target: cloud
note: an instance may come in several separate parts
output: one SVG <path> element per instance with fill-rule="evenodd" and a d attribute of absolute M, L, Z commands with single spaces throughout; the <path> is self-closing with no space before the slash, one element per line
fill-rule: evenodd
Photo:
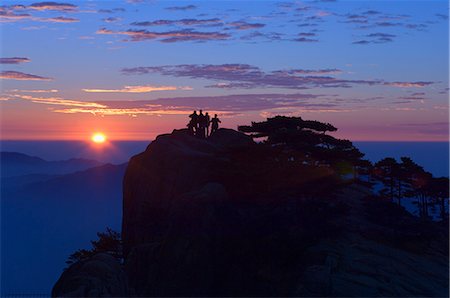
<path fill-rule="evenodd" d="M 212 18 L 208 19 L 189 19 L 169 20 L 163 19 L 152 21 L 133 22 L 129 25 L 136 26 L 157 26 L 178 25 L 190 26 L 199 25 L 213 25 L 217 26 L 219 25 L 223 25 L 223 22 L 218 18 Z"/>
<path fill-rule="evenodd" d="M 3 22 L 14 22 L 22 20 L 28 20 L 42 22 L 63 23 L 68 23 L 79 22 L 79 19 L 67 17 L 59 16 L 60 17 L 45 18 L 32 16 L 31 14 L 25 13 L 15 13 L 14 11 L 8 10 L 0 10 L 0 23 Z"/>
<path fill-rule="evenodd" d="M 34 20 L 45 22 L 62 23 L 70 23 L 79 22 L 79 19 L 66 17 L 60 16 L 59 17 L 47 18 L 39 18 Z"/>
<path fill-rule="evenodd" d="M 90 113 L 100 115 L 149 115 L 172 114 L 188 114 L 197 109 L 203 109 L 213 113 L 227 115 L 251 111 L 257 111 L 280 108 L 291 108 L 320 109 L 334 107 L 334 104 L 309 103 L 308 100 L 316 98 L 316 95 L 304 94 L 239 94 L 235 95 L 219 96 L 195 97 L 162 98 L 157 100 L 137 101 L 118 101 L 102 102 L 107 108 L 72 108 L 57 110 L 54 112 L 67 113 Z"/>
<path fill-rule="evenodd" d="M 268 88 L 273 87 L 277 88 L 300 89 L 315 87 L 350 87 L 355 84 L 372 85 L 382 84 L 381 80 L 351 80 L 339 79 L 329 76 L 315 76 L 310 74 L 326 74 L 335 73 L 339 70 L 334 69 L 320 70 L 301 70 L 297 69 L 289 70 L 278 70 L 269 72 L 265 72 L 259 68 L 248 64 L 225 64 L 219 65 L 202 64 L 198 65 L 182 65 L 143 67 L 126 68 L 121 70 L 123 74 L 147 74 L 156 73 L 176 77 L 185 77 L 195 79 L 205 79 L 218 81 L 215 87 L 222 88 L 240 87 L 249 88 Z M 209 87 L 214 87 L 214 85 L 210 85 Z"/>
<path fill-rule="evenodd" d="M 5 10 L 0 10 L 0 22 L 13 22 L 25 19 L 33 18 L 32 17 L 30 14 L 26 13 L 16 13 L 12 11 L 3 9 Z"/>
<path fill-rule="evenodd" d="M 383 43 L 392 42 L 396 35 L 392 34 L 382 33 L 372 33 L 364 36 L 368 39 L 366 39 L 353 42 L 353 44 L 367 45 L 368 44 L 379 44 Z"/>
<path fill-rule="evenodd" d="M 319 25 L 315 23 L 302 23 L 297 25 L 299 27 L 314 27 Z"/>
<path fill-rule="evenodd" d="M 49 81 L 53 80 L 52 78 L 44 77 L 25 73 L 16 71 L 3 71 L 1 72 L 0 73 L 0 79 L 20 80 L 37 81 Z"/>
<path fill-rule="evenodd" d="M 78 39 L 85 40 L 93 40 L 96 39 L 92 36 L 79 36 Z"/>
<path fill-rule="evenodd" d="M 447 20 L 449 19 L 448 15 L 444 14 L 438 14 L 440 13 L 436 14 L 435 15 L 435 16 L 442 20 Z"/>
<path fill-rule="evenodd" d="M 367 37 L 384 38 L 392 38 L 396 37 L 396 35 L 384 33 L 374 33 L 366 35 Z"/>
<path fill-rule="evenodd" d="M 411 29 L 415 29 L 419 31 L 424 31 L 424 29 L 428 27 L 426 24 L 404 24 L 405 28 Z"/>
<path fill-rule="evenodd" d="M 120 89 L 81 89 L 86 92 L 97 93 L 145 93 L 157 91 L 162 91 L 183 90 L 192 90 L 192 87 L 184 86 L 186 87 L 168 86 L 125 86 L 124 88 Z"/>
<path fill-rule="evenodd" d="M 77 100 L 73 100 L 65 99 L 57 97 L 36 97 L 28 95 L 21 95 L 13 94 L 12 97 L 33 102 L 35 103 L 51 105 L 58 105 L 74 107 L 93 108 L 106 108 L 107 106 L 99 103 L 91 102 L 86 102 Z"/>
<path fill-rule="evenodd" d="M 366 37 L 371 38 L 372 38 L 372 42 L 377 43 L 379 43 L 392 42 L 396 35 L 384 33 L 374 33 L 366 35 Z"/>
<path fill-rule="evenodd" d="M 0 64 L 15 64 L 26 63 L 32 61 L 28 58 L 20 57 L 12 57 L 8 58 L 0 58 Z"/>
<path fill-rule="evenodd" d="M 254 85 L 250 83 L 230 83 L 221 82 L 205 86 L 206 88 L 210 88 L 229 89 L 238 88 L 245 89 L 249 89 L 254 87 Z"/>
<path fill-rule="evenodd" d="M 31 90 L 27 90 L 14 89 L 9 91 L 10 92 L 30 93 L 56 93 L 59 91 L 56 89 L 51 89 L 47 90 L 41 89 Z"/>
<path fill-rule="evenodd" d="M 276 40 L 282 40 L 284 34 L 276 32 L 263 33 L 259 31 L 254 31 L 242 36 L 241 35 L 240 39 L 245 40 L 253 40 L 259 38 L 263 38 L 267 39 L 271 41 Z"/>
<path fill-rule="evenodd" d="M 352 42 L 352 44 L 365 45 L 372 43 L 370 42 L 372 41 L 364 40 L 360 40 L 358 41 Z"/>
<path fill-rule="evenodd" d="M 111 23 L 116 22 L 121 20 L 121 18 L 115 17 L 109 17 L 102 20 L 107 23 Z"/>
<path fill-rule="evenodd" d="M 12 95 L 12 98 L 26 100 L 35 103 L 62 107 L 50 108 L 53 112 L 69 114 L 86 113 L 105 116 L 124 115 L 134 116 L 141 115 L 168 115 L 189 114 L 194 110 L 201 108 L 211 113 L 215 113 L 223 115 L 234 115 L 245 112 L 252 111 L 264 111 L 276 109 L 299 109 L 313 111 L 318 111 L 334 109 L 340 109 L 335 103 L 326 103 L 314 102 L 322 95 L 302 94 L 298 93 L 294 94 L 277 94 L 240 94 L 221 96 L 187 97 L 163 98 L 152 100 L 118 101 L 105 101 L 89 102 L 77 100 L 70 100 L 57 97 L 36 97 L 25 95 Z"/>
<path fill-rule="evenodd" d="M 349 14 L 345 15 L 345 16 L 348 21 L 355 20 L 362 20 L 366 21 L 368 17 L 366 15 L 356 14 Z"/>
<path fill-rule="evenodd" d="M 408 96 L 401 96 L 397 98 L 400 100 L 393 103 L 425 103 L 426 98 L 424 96 L 420 95 L 414 95 L 417 94 L 423 94 L 421 93 L 413 93 L 412 95 Z"/>
<path fill-rule="evenodd" d="M 203 79 L 215 81 L 215 83 L 205 87 L 226 89 L 237 88 L 249 89 L 250 88 L 275 88 L 298 89 L 305 89 L 317 87 L 328 88 L 349 88 L 355 85 L 382 86 L 387 86 L 403 88 L 413 88 L 424 87 L 436 83 L 429 81 L 398 81 L 390 82 L 382 80 L 366 80 L 362 79 L 354 80 L 336 78 L 331 75 L 341 73 L 341 70 L 333 68 L 312 70 L 313 69 L 295 69 L 275 70 L 267 72 L 255 66 L 247 64 L 185 64 L 183 65 L 172 65 L 141 67 L 125 68 L 121 70 L 124 75 L 132 75 L 158 74 L 175 77 L 181 77 L 193 79 Z"/>
<path fill-rule="evenodd" d="M 193 5 L 187 5 L 185 6 L 176 6 L 168 7 L 164 8 L 167 10 L 176 11 L 183 11 L 192 10 L 197 8 L 197 6 Z"/>
<path fill-rule="evenodd" d="M 319 69 L 315 70 L 305 69 L 295 69 L 279 71 L 274 71 L 273 73 L 279 74 L 290 75 L 302 75 L 306 74 L 311 75 L 316 75 L 335 74 L 342 73 L 342 71 L 334 68 L 335 69 Z"/>
<path fill-rule="evenodd" d="M 364 29 L 379 29 L 404 28 L 413 30 L 422 31 L 429 26 L 424 23 L 413 23 L 410 15 L 400 14 L 394 14 L 384 13 L 380 11 L 374 10 L 368 10 L 363 12 L 342 14 L 334 14 L 341 18 L 343 23 L 356 24 L 354 25 L 358 25 L 354 28 L 359 30 Z M 354 44 L 362 44 L 381 43 L 393 40 L 389 40 L 383 41 L 383 39 L 378 40 L 372 40 L 365 39 L 354 42 Z"/>
<path fill-rule="evenodd" d="M 27 26 L 29 27 L 25 27 L 19 28 L 22 30 L 40 30 L 46 28 L 46 26 Z"/>
<path fill-rule="evenodd" d="M 144 30 L 138 30 L 116 31 L 109 30 L 105 28 L 102 28 L 95 33 L 100 34 L 123 35 L 131 36 L 131 41 L 135 41 L 156 40 L 167 43 L 185 41 L 198 41 L 219 40 L 223 40 L 228 39 L 231 37 L 229 34 L 217 32 L 202 32 L 196 31 L 189 29 L 172 31 L 160 32 L 156 32 Z"/>
<path fill-rule="evenodd" d="M 73 11 L 77 9 L 77 6 L 73 4 L 66 3 L 50 2 L 37 2 L 39 3 L 34 3 L 28 6 L 28 8 L 41 11 L 47 10 L 64 11 Z"/>
<path fill-rule="evenodd" d="M 258 29 L 265 27 L 265 24 L 259 23 L 250 23 L 243 21 L 235 21 L 237 22 L 233 22 L 226 24 L 232 27 L 233 29 L 238 30 Z"/>
<path fill-rule="evenodd" d="M 312 37 L 316 36 L 316 33 L 310 32 L 301 32 L 303 33 L 299 33 L 298 36 L 303 37 Z"/>
<path fill-rule="evenodd" d="M 435 82 L 417 81 L 415 82 L 385 82 L 384 85 L 385 85 L 402 88 L 421 88 L 432 84 Z"/>
<path fill-rule="evenodd" d="M 127 11 L 123 8 L 115 8 L 111 9 L 101 9 L 97 11 L 100 13 L 110 13 L 123 12 Z"/>
<path fill-rule="evenodd" d="M 403 26 L 403 24 L 398 22 L 397 23 L 389 22 L 379 22 L 375 23 L 376 26 L 385 27 L 390 27 Z"/>
<path fill-rule="evenodd" d="M 311 6 L 301 6 L 303 7 L 299 7 L 295 9 L 296 11 L 303 12 L 309 11 L 313 9 L 313 7 Z"/>
<path fill-rule="evenodd" d="M 316 39 L 312 39 L 303 37 L 298 38 L 294 39 L 294 41 L 301 42 L 317 42 L 320 40 Z"/>
<path fill-rule="evenodd" d="M 373 10 L 369 10 L 364 12 L 363 13 L 363 14 L 368 15 L 378 15 L 382 13 L 379 11 Z"/>
<path fill-rule="evenodd" d="M 403 96 L 399 97 L 399 99 L 410 100 L 414 101 L 418 100 L 422 100 L 426 99 L 424 97 L 410 96 Z"/>

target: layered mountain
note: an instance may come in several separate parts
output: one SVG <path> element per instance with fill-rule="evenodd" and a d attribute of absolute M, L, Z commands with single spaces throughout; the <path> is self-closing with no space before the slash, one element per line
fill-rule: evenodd
<path fill-rule="evenodd" d="M 22 175 L 43 174 L 51 175 L 68 174 L 77 171 L 81 171 L 90 168 L 102 165 L 103 163 L 94 160 L 84 159 L 72 159 L 60 161 L 47 161 L 38 157 L 30 156 L 22 153 L 14 152 L 0 152 L 1 176 L 4 177 L 9 177 Z"/>
<path fill-rule="evenodd" d="M 1 277 L 2 289 L 1 295 L 24 295 L 49 293 L 54 280 L 61 274 L 68 256 L 80 247 L 87 246 L 98 231 L 102 231 L 108 226 L 116 229 L 120 229 L 122 202 L 122 181 L 125 170 L 127 164 L 117 165 L 106 164 L 68 174 L 34 174 L 3 178 L 1 190 L 1 255 L 2 273 Z M 43 169 L 32 165 L 26 165 L 25 159 L 21 159 L 20 163 L 27 169 Z M 81 169 L 92 163 L 86 162 L 71 169 Z M 32 161 L 42 164 L 42 160 L 31 158 L 26 160 Z M 63 167 L 66 171 L 69 167 Z"/>

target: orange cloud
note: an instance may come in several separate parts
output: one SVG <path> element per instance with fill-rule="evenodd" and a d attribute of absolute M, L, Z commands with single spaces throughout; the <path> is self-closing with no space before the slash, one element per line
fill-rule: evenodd
<path fill-rule="evenodd" d="M 68 108 L 66 109 L 62 109 L 54 110 L 54 112 L 61 113 L 69 114 L 82 113 L 87 113 L 97 115 L 111 116 L 118 115 L 126 115 L 130 116 L 145 115 L 184 115 L 188 114 L 192 112 L 191 110 L 168 110 L 160 109 L 151 110 L 144 108 L 87 108 L 89 109 L 83 108 Z"/>
<path fill-rule="evenodd" d="M 95 108 L 106 108 L 107 106 L 98 103 L 92 102 L 88 102 L 73 100 L 64 99 L 56 97 L 49 97 L 45 98 L 41 97 L 35 97 L 27 95 L 11 95 L 14 97 L 21 99 L 30 101 L 36 103 L 54 105 L 72 106 L 74 107 Z"/>
<path fill-rule="evenodd" d="M 124 88 L 120 89 L 81 89 L 86 92 L 99 93 L 144 93 L 156 91 L 162 91 L 183 90 L 192 90 L 192 87 L 184 86 L 186 87 L 168 86 L 125 86 Z"/>
<path fill-rule="evenodd" d="M 108 116 L 116 116 L 125 115 L 133 117 L 137 117 L 139 115 L 186 115 L 192 113 L 192 109 L 164 109 L 164 106 L 159 109 L 137 108 L 74 108 L 60 109 L 54 110 L 54 112 L 67 114 L 86 113 L 95 115 Z M 210 110 L 209 113 L 227 116 L 235 115 L 237 113 L 222 111 Z"/>

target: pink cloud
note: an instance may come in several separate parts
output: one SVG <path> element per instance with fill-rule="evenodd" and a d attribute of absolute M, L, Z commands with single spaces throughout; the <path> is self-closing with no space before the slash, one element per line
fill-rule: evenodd
<path fill-rule="evenodd" d="M 3 71 L 1 72 L 0 73 L 0 79 L 20 80 L 37 81 L 49 81 L 53 80 L 52 78 L 44 77 L 25 73 L 16 71 Z"/>
<path fill-rule="evenodd" d="M 192 87 L 184 86 L 185 87 L 169 86 L 152 86 L 146 85 L 148 86 L 125 86 L 124 88 L 120 89 L 81 89 L 85 92 L 98 93 L 145 93 L 157 91 L 163 91 L 184 90 L 192 90 Z"/>
<path fill-rule="evenodd" d="M 353 80 L 336 78 L 330 75 L 341 72 L 337 69 L 320 69 L 316 70 L 300 69 L 290 69 L 284 70 L 264 71 L 258 67 L 247 64 L 222 64 L 218 65 L 210 64 L 184 64 L 180 65 L 172 65 L 126 68 L 121 71 L 128 75 L 139 75 L 155 73 L 175 77 L 184 77 L 194 79 L 207 79 L 216 81 L 217 83 L 206 87 L 229 88 L 274 88 L 303 89 L 316 87 L 335 88 L 349 88 L 355 85 L 367 85 L 372 86 L 379 85 L 383 85 L 395 87 L 422 87 L 435 83 L 433 82 L 387 82 L 383 80 L 371 80 L 359 79 Z"/>
<path fill-rule="evenodd" d="M 95 33 L 99 34 L 122 35 L 130 36 L 132 41 L 158 40 L 162 42 L 196 41 L 223 40 L 230 38 L 231 36 L 228 34 L 217 32 L 201 32 L 188 29 L 183 30 L 160 32 L 156 32 L 144 30 L 138 30 L 116 31 L 109 30 L 105 28 L 101 28 Z"/>
<path fill-rule="evenodd" d="M 77 6 L 73 4 L 68 3 L 64 3 L 52 2 L 48 1 L 50 2 L 42 2 L 34 3 L 28 6 L 28 8 L 41 11 L 47 10 L 66 11 L 73 11 L 77 9 Z"/>

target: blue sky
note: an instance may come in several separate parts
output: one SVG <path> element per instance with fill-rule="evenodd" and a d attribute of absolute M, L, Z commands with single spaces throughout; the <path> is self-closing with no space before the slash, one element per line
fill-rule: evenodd
<path fill-rule="evenodd" d="M 284 2 L 262 1 L 202 1 L 198 2 L 148 1 L 125 1 L 3 2 L 0 11 L 1 33 L 1 77 L 2 139 L 84 139 L 95 130 L 104 131 L 111 139 L 152 139 L 157 135 L 185 125 L 187 115 L 191 110 L 202 108 L 221 115 L 224 125 L 231 128 L 278 114 L 300 116 L 332 123 L 340 129 L 336 135 L 354 140 L 448 140 L 448 3 L 444 1 L 300 1 Z"/>

